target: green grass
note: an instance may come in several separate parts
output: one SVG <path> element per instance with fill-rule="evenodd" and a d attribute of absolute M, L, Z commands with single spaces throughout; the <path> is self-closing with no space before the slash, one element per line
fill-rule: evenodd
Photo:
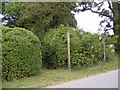
<path fill-rule="evenodd" d="M 2 84 L 3 88 L 37 88 L 46 87 L 48 86 L 57 84 L 68 81 L 82 78 L 97 74 L 113 70 L 118 69 L 118 61 L 117 59 L 115 60 L 113 62 L 113 60 L 109 62 L 99 62 L 99 64 L 93 67 L 91 67 L 84 69 L 75 70 L 69 71 L 65 69 L 56 69 L 52 70 L 42 69 L 42 74 L 39 74 L 39 75 L 28 78 L 20 79 L 21 80 L 16 80 L 8 82 L 3 82 Z"/>

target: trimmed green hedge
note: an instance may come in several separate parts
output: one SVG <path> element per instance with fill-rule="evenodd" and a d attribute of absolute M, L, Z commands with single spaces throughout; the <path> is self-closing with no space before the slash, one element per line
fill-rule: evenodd
<path fill-rule="evenodd" d="M 3 80 L 10 80 L 17 79 L 25 77 L 34 76 L 32 75 L 37 75 L 40 71 L 40 69 L 42 65 L 42 60 L 41 45 L 39 40 L 37 36 L 36 36 L 30 31 L 26 30 L 22 28 L 17 28 L 0 27 L 1 28 L 2 28 L 2 39 L 3 37 L 2 46 L 2 76 Z"/>
<path fill-rule="evenodd" d="M 86 65 L 87 65 L 93 62 L 92 56 L 90 52 L 91 51 L 87 51 L 83 50 L 84 46 L 80 43 L 82 43 L 79 38 L 75 31 L 71 28 L 65 27 L 62 25 L 60 27 L 53 29 L 50 30 L 50 32 L 48 32 L 44 38 L 42 45 L 43 45 L 43 50 L 42 48 L 43 56 L 43 65 L 48 68 L 54 68 L 63 67 L 67 67 L 67 62 L 68 58 L 67 53 L 67 32 L 70 31 L 70 44 L 71 48 L 70 46 L 71 54 L 71 67 L 73 68 L 80 67 Z"/>

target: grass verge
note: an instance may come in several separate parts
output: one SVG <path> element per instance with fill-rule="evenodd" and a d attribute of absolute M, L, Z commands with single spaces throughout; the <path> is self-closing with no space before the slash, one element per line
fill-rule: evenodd
<path fill-rule="evenodd" d="M 116 59 L 117 60 L 112 61 L 114 60 L 107 62 L 99 62 L 99 64 L 93 67 L 85 68 L 87 69 L 75 70 L 69 71 L 65 69 L 58 69 L 52 70 L 42 69 L 42 74 L 28 78 L 20 79 L 21 80 L 16 80 L 8 82 L 3 82 L 2 85 L 3 88 L 40 88 L 48 86 L 57 84 L 68 81 L 82 78 L 97 74 L 113 70 L 118 69 L 118 60 Z"/>

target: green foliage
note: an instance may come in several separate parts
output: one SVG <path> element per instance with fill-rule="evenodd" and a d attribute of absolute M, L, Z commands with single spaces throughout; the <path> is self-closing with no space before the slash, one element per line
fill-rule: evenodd
<path fill-rule="evenodd" d="M 68 56 L 67 55 L 67 32 L 70 31 L 70 43 L 71 59 L 71 67 L 74 68 L 84 66 L 90 65 L 88 64 L 93 63 L 94 59 L 93 59 L 91 54 L 90 51 L 91 50 L 84 50 L 85 48 L 75 31 L 71 28 L 66 27 L 62 25 L 60 27 L 50 30 L 44 38 L 42 45 L 43 45 L 43 50 L 42 48 L 43 54 L 43 61 L 44 67 L 45 65 L 48 69 L 49 68 L 66 67 L 67 65 Z"/>
<path fill-rule="evenodd" d="M 98 61 L 103 60 L 103 44 L 99 39 L 99 35 L 95 34 L 90 36 L 92 37 L 91 40 L 91 44 L 92 46 L 91 51 L 94 56 L 94 60 L 95 59 Z"/>
<path fill-rule="evenodd" d="M 49 86 L 53 85 L 57 83 L 65 82 L 78 79 L 87 77 L 89 76 L 98 74 L 107 72 L 109 71 L 118 69 L 118 60 L 113 60 L 115 61 L 105 62 L 98 62 L 100 63 L 96 66 L 83 69 L 69 71 L 65 69 L 53 69 L 55 70 L 42 69 L 42 75 L 39 75 L 28 78 L 23 79 L 19 80 L 15 80 L 10 82 L 2 82 L 2 88 L 12 88 L 12 89 L 13 90 L 13 88 L 31 88 L 31 89 L 28 90 L 33 90 L 32 88 L 43 88 Z"/>
<path fill-rule="evenodd" d="M 120 58 L 120 32 L 117 38 L 117 43 L 114 45 L 116 46 L 115 49 L 117 53 L 119 56 Z"/>
<path fill-rule="evenodd" d="M 3 3 L 2 8 L 2 13 L 4 16 L 2 20 L 3 20 L 4 23 L 6 19 L 7 21 L 6 26 L 12 27 L 16 27 L 14 26 L 18 27 L 19 25 L 18 21 L 22 13 L 23 15 L 24 11 L 24 7 L 25 9 L 24 3 L 19 3 L 21 2 L 17 3 L 19 2 L 4 3 L 3 1 L 2 5 Z"/>
<path fill-rule="evenodd" d="M 32 31 L 35 35 L 36 34 L 41 40 L 45 34 L 50 28 L 54 28 L 59 26 L 61 24 L 67 25 L 69 26 L 76 27 L 77 23 L 75 19 L 74 14 L 70 13 L 75 9 L 76 5 L 76 3 L 72 3 L 66 2 L 67 3 L 50 2 L 27 2 L 23 3 L 17 2 L 11 2 L 13 3 L 5 4 L 5 9 L 3 13 L 5 15 L 4 20 L 8 20 L 7 26 L 17 26 L 25 28 Z"/>
<path fill-rule="evenodd" d="M 113 4 L 114 18 L 114 25 L 115 35 L 119 36 L 117 38 L 117 43 L 115 45 L 115 50 L 119 56 L 120 58 L 120 4 L 118 2 L 114 2 L 111 4 Z"/>
<path fill-rule="evenodd" d="M 2 39 L 2 30 L 0 30 L 0 77 L 2 74 L 2 43 L 1 45 Z"/>
<path fill-rule="evenodd" d="M 32 32 L 22 28 L 17 28 L 0 27 L 1 28 L 2 28 L 2 36 L 3 40 L 2 41 L 2 72 L 2 76 L 3 80 L 10 80 L 17 79 L 25 77 L 27 77 L 38 74 L 42 65 L 42 61 L 41 48 L 40 42 L 37 36 L 35 36 Z"/>
<path fill-rule="evenodd" d="M 116 52 L 111 52 L 111 48 L 107 48 L 106 52 L 106 56 L 108 61 L 117 61 L 118 62 L 119 58 L 118 60 L 118 56 Z"/>
<path fill-rule="evenodd" d="M 113 45 L 117 43 L 117 40 L 118 36 L 116 35 L 112 36 L 108 36 L 107 39 L 106 44 L 108 45 L 113 44 Z"/>
<path fill-rule="evenodd" d="M 110 27 L 109 28 L 113 29 L 115 35 L 118 35 L 117 42 L 116 44 L 115 42 L 115 50 L 120 56 L 120 17 L 119 19 L 120 15 L 120 6 L 119 2 L 113 2 L 111 3 L 110 1 L 104 2 L 102 1 L 98 2 L 92 1 L 94 2 L 82 2 L 78 3 L 81 8 L 78 9 L 78 10 L 83 12 L 84 11 L 90 10 L 91 11 L 94 13 L 96 13 L 100 15 L 98 16 L 105 17 L 100 23 L 101 28 L 102 27 L 101 29 L 106 27 L 107 26 L 107 24 L 110 24 Z M 107 2 L 108 3 L 108 7 L 104 7 L 104 6 Z M 106 24 L 106 25 L 105 27 L 105 22 Z M 94 9 L 95 8 L 97 9 Z"/>
<path fill-rule="evenodd" d="M 81 42 L 82 46 L 84 51 L 89 51 L 90 54 L 91 52 L 92 57 L 94 60 L 94 62 L 97 62 L 97 59 L 99 61 L 103 59 L 103 47 L 102 43 L 99 39 L 99 35 L 97 34 L 92 34 L 88 32 L 80 31 L 82 30 L 77 30 L 77 33 Z"/>

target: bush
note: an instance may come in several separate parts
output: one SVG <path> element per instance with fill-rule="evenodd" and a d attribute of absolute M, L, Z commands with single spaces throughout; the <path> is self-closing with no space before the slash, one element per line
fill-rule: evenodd
<path fill-rule="evenodd" d="M 38 74 L 42 65 L 42 61 L 41 48 L 40 42 L 37 36 L 36 36 L 30 31 L 26 30 L 22 28 L 15 28 L 1 27 L 2 29 L 3 44 L 2 47 L 2 76 L 3 80 L 9 80 L 18 79 L 20 78 L 32 76 Z"/>
<path fill-rule="evenodd" d="M 0 30 L 0 77 L 2 74 L 2 43 L 1 45 L 2 39 L 2 30 Z"/>
<path fill-rule="evenodd" d="M 92 56 L 90 52 L 91 51 L 87 51 L 83 50 L 83 47 L 80 40 L 75 31 L 72 28 L 64 27 L 62 24 L 59 28 L 51 29 L 50 32 L 48 32 L 44 38 L 42 45 L 43 45 L 43 50 L 42 48 L 43 56 L 43 65 L 48 68 L 49 68 L 66 67 L 67 65 L 68 56 L 67 55 L 67 32 L 70 31 L 70 44 L 71 48 L 70 46 L 71 54 L 71 64 L 72 68 L 79 67 L 86 65 L 87 65 L 93 62 Z"/>
<path fill-rule="evenodd" d="M 89 51 L 91 54 L 93 58 L 95 63 L 98 61 L 103 60 L 103 44 L 101 40 L 100 42 L 99 36 L 100 38 L 99 34 L 93 34 L 89 32 L 86 32 L 82 30 L 77 30 L 76 32 L 80 40 L 84 51 Z"/>

